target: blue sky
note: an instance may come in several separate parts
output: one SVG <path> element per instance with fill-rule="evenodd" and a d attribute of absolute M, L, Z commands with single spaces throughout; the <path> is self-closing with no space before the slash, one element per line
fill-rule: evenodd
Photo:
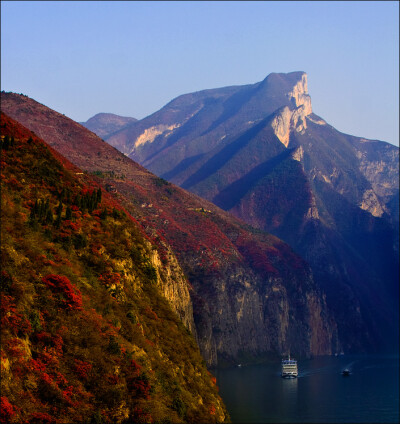
<path fill-rule="evenodd" d="M 98 112 L 109 112 L 140 119 L 156 111 L 178 95 L 203 89 L 254 83 L 262 80 L 271 72 L 305 71 L 308 75 L 308 85 L 314 112 L 342 132 L 368 138 L 384 140 L 399 145 L 399 1 L 357 1 L 353 2 L 313 1 L 233 1 L 214 2 L 194 1 L 163 2 L 115 1 L 56 1 L 1 1 L 1 90 L 23 93 L 77 121 L 84 121 Z"/>

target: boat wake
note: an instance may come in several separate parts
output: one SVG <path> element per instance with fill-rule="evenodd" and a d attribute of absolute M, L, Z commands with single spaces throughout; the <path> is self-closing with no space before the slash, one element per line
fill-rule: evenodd
<path fill-rule="evenodd" d="M 353 364 L 357 361 L 353 361 L 343 367 L 344 369 L 348 369 L 349 371 L 353 371 L 352 366 L 353 368 Z"/>

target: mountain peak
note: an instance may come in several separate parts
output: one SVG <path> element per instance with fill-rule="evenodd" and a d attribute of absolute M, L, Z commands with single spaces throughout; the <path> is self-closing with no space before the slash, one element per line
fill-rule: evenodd
<path fill-rule="evenodd" d="M 109 134 L 113 133 L 125 127 L 131 123 L 137 121 L 137 119 L 130 117 L 120 116 L 115 114 L 109 113 L 99 113 L 88 119 L 86 122 L 81 122 L 82 125 L 99 136 L 100 137 L 105 137 Z"/>
<path fill-rule="evenodd" d="M 290 100 L 294 101 L 296 107 L 304 106 L 307 115 L 312 113 L 311 104 L 311 99 L 308 93 L 308 87 L 307 74 L 302 72 L 301 78 L 294 86 L 292 90 L 287 94 Z"/>
<path fill-rule="evenodd" d="M 288 146 L 291 131 L 303 132 L 307 127 L 306 117 L 312 114 L 311 98 L 308 93 L 308 87 L 307 74 L 304 72 L 293 72 L 288 74 L 270 74 L 267 78 L 271 77 L 273 84 L 279 85 L 279 88 L 284 90 L 286 96 L 291 103 L 291 107 L 286 106 L 278 110 L 271 123 L 271 125 L 276 135 L 281 142 L 286 147 Z M 286 87 L 282 87 L 282 83 L 277 82 L 278 77 L 286 83 Z"/>

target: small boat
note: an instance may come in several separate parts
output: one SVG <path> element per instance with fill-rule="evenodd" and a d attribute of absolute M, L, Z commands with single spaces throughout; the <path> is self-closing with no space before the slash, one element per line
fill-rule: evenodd
<path fill-rule="evenodd" d="M 351 374 L 349 369 L 345 369 L 342 371 L 342 375 L 345 376 L 350 376 L 350 374 Z"/>
<path fill-rule="evenodd" d="M 297 362 L 295 359 L 291 359 L 289 354 L 288 359 L 283 359 L 282 362 L 282 367 L 281 376 L 284 378 L 297 378 L 298 374 L 298 371 Z"/>

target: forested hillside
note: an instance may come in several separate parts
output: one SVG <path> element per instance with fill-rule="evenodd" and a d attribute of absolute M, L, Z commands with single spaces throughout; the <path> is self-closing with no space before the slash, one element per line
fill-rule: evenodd
<path fill-rule="evenodd" d="M 151 243 L 135 220 L 93 180 L 54 151 L 33 133 L 3 114 L 1 118 L 1 358 L 1 423 L 150 423 L 223 422 L 229 418 L 217 391 L 216 381 L 206 368 L 193 336 L 180 320 L 163 295 L 160 286 L 166 278 L 181 278 L 172 274 L 167 260 L 163 263 L 155 261 L 156 247 Z"/>

